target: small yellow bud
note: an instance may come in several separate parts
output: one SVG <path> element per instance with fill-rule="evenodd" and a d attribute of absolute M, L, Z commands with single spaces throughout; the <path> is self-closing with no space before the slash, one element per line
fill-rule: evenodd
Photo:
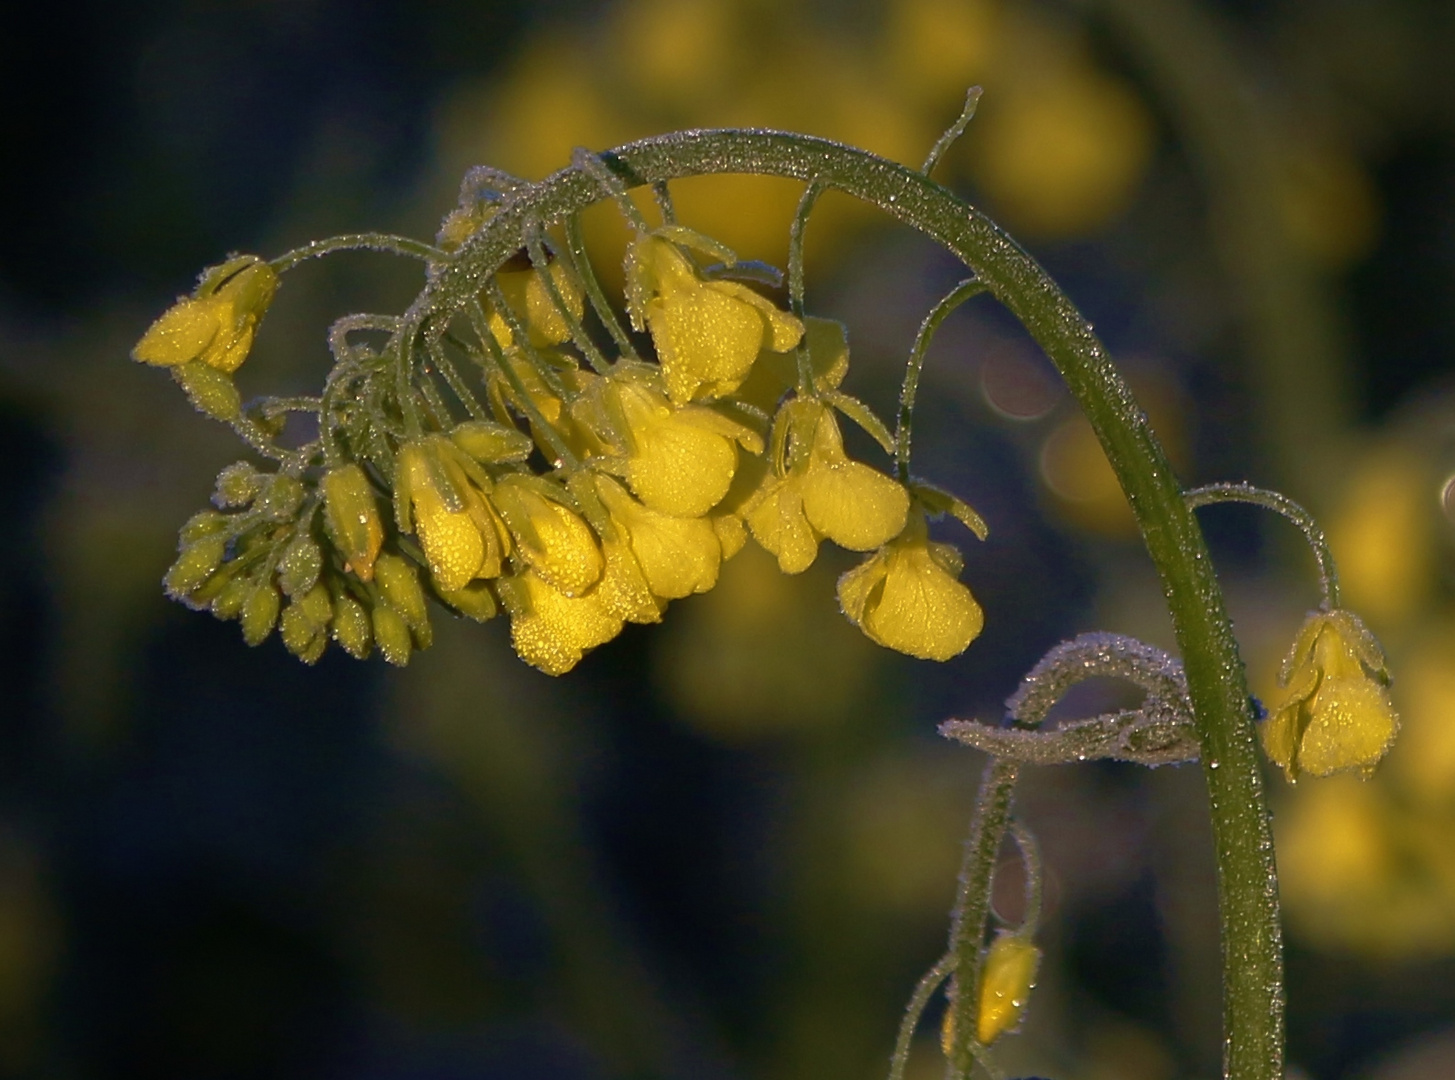
<path fill-rule="evenodd" d="M 371 620 L 364 606 L 351 596 L 341 593 L 334 597 L 333 606 L 332 635 L 347 654 L 357 659 L 365 659 L 370 651 L 372 639 Z"/>
<path fill-rule="evenodd" d="M 600 580 L 604 565 L 602 554 L 593 532 L 583 519 L 572 510 L 537 490 L 534 482 L 522 475 L 509 475 L 500 480 L 491 496 L 493 503 L 510 530 L 521 558 L 547 583 L 569 597 L 580 597 Z"/>
<path fill-rule="evenodd" d="M 266 476 L 259 472 L 250 462 L 238 461 L 224 468 L 218 475 L 213 501 L 218 507 L 238 508 L 248 506 L 262 491 Z"/>
<path fill-rule="evenodd" d="M 275 474 L 269 479 L 255 503 L 254 509 L 275 521 L 291 521 L 295 518 L 307 491 L 303 482 L 295 476 L 284 474 Z"/>
<path fill-rule="evenodd" d="M 380 603 L 374 607 L 372 615 L 373 635 L 381 654 L 389 664 L 404 667 L 408 662 L 413 646 L 410 629 L 399 612 L 386 603 Z"/>
<path fill-rule="evenodd" d="M 277 620 L 280 606 L 280 596 L 277 589 L 269 581 L 257 584 L 250 590 L 243 603 L 240 614 L 241 628 L 245 642 L 250 646 L 260 645 L 271 632 Z"/>
<path fill-rule="evenodd" d="M 180 599 L 190 594 L 210 578 L 220 565 L 226 550 L 226 539 L 224 535 L 212 534 L 185 546 L 163 579 L 167 594 L 174 599 Z"/>
<path fill-rule="evenodd" d="M 1001 1035 L 1016 1028 L 1022 1019 L 1035 978 L 1041 955 L 1040 949 L 1026 939 L 1015 933 L 1002 932 L 991 945 L 984 962 L 979 997 L 976 1038 L 983 1045 L 990 1045 Z"/>
<path fill-rule="evenodd" d="M 173 376 L 197 410 L 219 421 L 232 422 L 241 416 L 241 398 L 229 374 L 211 367 L 201 361 L 192 361 L 172 367 Z"/>
<path fill-rule="evenodd" d="M 522 432 L 514 428 L 481 420 L 472 420 L 461 423 L 450 431 L 450 439 L 469 456 L 482 463 L 491 464 L 525 460 L 530 454 L 533 447 L 532 440 Z"/>
<path fill-rule="evenodd" d="M 403 558 L 397 555 L 386 553 L 379 556 L 375 564 L 375 578 L 384 600 L 400 614 L 409 628 L 417 633 L 428 624 L 428 615 L 425 595 L 420 585 L 415 568 Z"/>
<path fill-rule="evenodd" d="M 1287 690 L 1262 727 L 1262 742 L 1269 757 L 1283 768 L 1290 783 L 1303 772 L 1322 777 L 1353 768 L 1367 777 L 1392 744 L 1400 724 L 1386 689 L 1390 679 L 1381 648 L 1356 615 L 1342 609 L 1310 613 L 1280 671 L 1279 682 Z"/>
<path fill-rule="evenodd" d="M 348 568 L 363 581 L 372 581 L 374 565 L 383 541 L 383 530 L 371 484 L 360 465 L 351 463 L 333 469 L 325 474 L 320 483 L 325 502 L 325 514 L 333 542 L 346 559 Z"/>
<path fill-rule="evenodd" d="M 486 622 L 498 613 L 498 606 L 488 583 L 479 579 L 468 583 L 464 588 L 457 590 L 447 590 L 437 589 L 441 598 L 461 614 L 477 622 Z"/>
<path fill-rule="evenodd" d="M 526 326 L 530 345 L 540 348 L 565 342 L 570 338 L 570 327 L 566 318 L 553 301 L 540 273 L 533 268 L 504 269 L 497 273 L 497 281 L 507 301 Z M 561 262 L 553 259 L 549 264 L 550 278 L 574 319 L 580 319 L 584 309 L 582 290 Z M 507 322 L 499 312 L 491 311 L 489 318 L 490 328 L 498 343 L 505 349 L 513 345 L 513 334 Z"/>
<path fill-rule="evenodd" d="M 191 297 L 182 298 L 152 324 L 132 353 L 137 361 L 176 368 L 196 361 L 220 373 L 229 374 L 236 370 L 248 356 L 258 324 L 272 301 L 279 279 L 272 267 L 253 256 L 243 256 L 208 270 Z M 184 382 L 184 388 L 193 395 L 192 388 Z"/>
<path fill-rule="evenodd" d="M 291 603 L 283 610 L 280 623 L 280 636 L 285 647 L 306 664 L 313 664 L 320 658 L 326 647 L 328 638 L 326 632 L 298 602 Z"/>
<path fill-rule="evenodd" d="M 687 254 L 674 243 L 659 236 L 639 234 L 628 252 L 628 310 L 637 329 L 650 328 L 669 396 L 675 404 L 732 393 L 743 383 L 761 349 L 783 352 L 794 347 L 805 332 L 801 322 L 740 282 L 703 279 Z"/>
<path fill-rule="evenodd" d="M 239 617 L 248 598 L 253 591 L 256 583 L 253 578 L 246 576 L 232 576 L 225 583 L 221 589 L 211 601 L 211 612 L 219 619 L 228 620 Z"/>
<path fill-rule="evenodd" d="M 203 537 L 226 529 L 230 521 L 229 516 L 214 510 L 203 510 L 195 514 L 185 522 L 179 531 L 180 540 L 183 545 L 190 544 Z"/>
<path fill-rule="evenodd" d="M 279 562 L 279 584 L 286 596 L 296 598 L 305 594 L 315 587 L 322 569 L 322 553 L 318 544 L 306 533 L 300 532 L 288 545 Z"/>

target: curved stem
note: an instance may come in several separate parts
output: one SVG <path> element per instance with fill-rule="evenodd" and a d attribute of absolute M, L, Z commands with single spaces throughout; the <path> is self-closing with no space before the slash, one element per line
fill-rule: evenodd
<path fill-rule="evenodd" d="M 940 325 L 949 314 L 965 301 L 986 291 L 986 285 L 973 277 L 962 282 L 936 304 L 923 321 L 913 344 L 902 385 L 895 438 L 895 458 L 900 482 L 908 482 L 911 450 L 913 413 L 919 381 L 928 347 Z"/>
<path fill-rule="evenodd" d="M 791 311 L 801 322 L 805 317 L 804 290 L 804 238 L 809 217 L 824 188 L 816 179 L 809 182 L 799 201 L 790 229 L 788 256 L 788 287 Z M 808 351 L 805 333 L 798 343 L 795 350 L 798 374 L 798 395 L 802 397 L 812 396 L 814 392 L 812 361 Z"/>
<path fill-rule="evenodd" d="M 897 1035 L 895 1048 L 891 1058 L 889 1080 L 903 1080 L 915 1032 L 924 1010 L 935 992 L 948 975 L 954 970 L 955 960 L 953 954 L 946 954 L 921 978 L 914 991 L 908 1004 Z"/>
<path fill-rule="evenodd" d="M 431 245 L 406 237 L 383 233 L 369 232 L 341 235 L 312 242 L 289 251 L 268 263 L 280 275 L 305 261 L 341 251 L 354 250 L 368 250 L 415 258 L 430 262 L 449 259 L 449 254 Z"/>
<path fill-rule="evenodd" d="M 1226 1074 L 1234 1080 L 1281 1080 L 1283 1051 L 1283 966 L 1277 883 L 1268 813 L 1245 674 L 1206 545 L 1163 449 L 1124 380 L 1086 320 L 1037 263 L 994 223 L 946 189 L 905 166 L 822 139 L 769 131 L 725 130 L 685 132 L 628 144 L 611 153 L 615 174 L 638 184 L 708 173 L 755 173 L 823 182 L 873 204 L 929 236 L 960 258 L 1031 334 L 1058 369 L 1092 426 L 1128 498 L 1162 583 L 1184 665 L 1199 738 L 1217 856 L 1224 967 Z M 410 314 L 457 310 L 467 306 L 482 280 L 517 249 L 526 221 L 554 224 L 599 198 L 600 181 L 577 168 L 568 168 L 511 198 L 426 285 Z"/>
<path fill-rule="evenodd" d="M 1340 591 L 1336 566 L 1323 531 L 1311 514 L 1299 504 L 1278 492 L 1260 488 L 1247 483 L 1216 483 L 1190 490 L 1184 493 L 1188 506 L 1194 509 L 1210 505 L 1233 502 L 1254 505 L 1278 513 L 1301 530 L 1317 562 L 1323 596 L 1322 606 L 1326 611 L 1340 607 Z"/>

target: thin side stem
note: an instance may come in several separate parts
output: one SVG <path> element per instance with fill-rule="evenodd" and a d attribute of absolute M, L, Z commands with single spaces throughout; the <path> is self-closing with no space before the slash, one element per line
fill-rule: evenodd
<path fill-rule="evenodd" d="M 356 250 L 367 250 L 414 258 L 429 262 L 436 262 L 449 259 L 451 255 L 438 248 L 411 238 L 384 233 L 367 232 L 341 235 L 312 242 L 291 250 L 270 261 L 268 265 L 279 274 L 289 271 L 300 263 L 341 251 Z"/>
<path fill-rule="evenodd" d="M 921 978 L 914 991 L 907 1006 L 898 1031 L 895 1048 L 891 1057 L 889 1080 L 903 1080 L 913 1042 L 913 1038 L 924 1010 L 940 985 L 954 969 L 955 957 L 947 953 Z"/>
<path fill-rule="evenodd" d="M 973 118 L 982 94 L 982 88 L 976 85 L 967 92 L 966 102 L 959 117 L 942 135 L 931 150 L 919 171 L 928 178 L 942 158 L 964 132 Z"/>
<path fill-rule="evenodd" d="M 805 318 L 804 249 L 804 238 L 809 217 L 818 199 L 826 188 L 816 177 L 809 182 L 799 201 L 790 229 L 788 257 L 788 285 L 790 310 L 801 321 Z M 810 396 L 815 392 L 811 357 L 808 351 L 805 334 L 796 347 L 796 355 L 799 381 L 798 392 L 800 396 Z"/>
<path fill-rule="evenodd" d="M 571 214 L 566 218 L 565 231 L 567 244 L 566 251 L 573 269 L 582 283 L 598 318 L 616 344 L 624 359 L 641 362 L 629 336 L 618 320 L 610 302 L 595 273 L 581 232 L 579 215 Z"/>
<path fill-rule="evenodd" d="M 470 311 L 470 317 L 477 334 L 480 338 L 493 365 L 515 392 L 518 406 L 524 414 L 534 430 L 549 444 L 559 463 L 564 464 L 573 469 L 577 467 L 578 462 L 559 434 L 542 415 L 530 396 L 519 375 L 508 361 L 490 329 L 487 318 L 477 298 Z"/>
<path fill-rule="evenodd" d="M 539 229 L 531 229 L 526 232 L 527 251 L 533 266 L 551 302 L 566 323 L 573 343 L 580 349 L 593 370 L 599 374 L 607 372 L 610 368 L 610 364 L 586 332 L 581 320 L 566 302 L 559 289 L 549 268 L 549 262 Z"/>
<path fill-rule="evenodd" d="M 1244 503 L 1270 510 L 1291 522 L 1302 532 L 1317 562 L 1323 597 L 1322 606 L 1325 611 L 1340 607 L 1340 590 L 1336 566 L 1324 532 L 1312 515 L 1298 503 L 1280 493 L 1245 483 L 1216 483 L 1189 490 L 1185 494 L 1187 505 L 1193 509 L 1221 503 Z"/>
<path fill-rule="evenodd" d="M 941 323 L 961 304 L 973 297 L 987 291 L 986 284 L 973 277 L 963 281 L 937 303 L 923 321 L 914 341 L 906 368 L 901 391 L 895 439 L 895 459 L 899 477 L 902 482 L 908 482 L 911 451 L 913 414 L 919 381 L 928 348 Z"/>

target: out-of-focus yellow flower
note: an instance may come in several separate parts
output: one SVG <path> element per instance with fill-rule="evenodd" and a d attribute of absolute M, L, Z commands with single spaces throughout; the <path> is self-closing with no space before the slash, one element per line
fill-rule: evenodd
<path fill-rule="evenodd" d="M 571 334 L 570 325 L 565 314 L 552 298 L 541 273 L 527 263 L 524 268 L 506 268 L 496 274 L 497 281 L 508 303 L 527 329 L 529 342 L 536 349 L 568 341 Z M 584 309 L 583 293 L 578 283 L 559 260 L 549 262 L 549 277 L 571 315 L 579 321 Z M 490 310 L 488 320 L 492 333 L 502 348 L 512 347 L 514 335 L 501 312 Z"/>
<path fill-rule="evenodd" d="M 837 389 L 848 372 L 849 356 L 845 326 L 837 321 L 810 316 L 804 320 L 805 327 L 804 344 L 808 350 L 815 388 L 820 391 Z M 797 351 L 777 352 L 762 350 L 749 375 L 733 394 L 734 398 L 770 413 L 774 412 L 784 394 L 798 384 Z"/>
<path fill-rule="evenodd" d="M 963 96 L 967 88 L 983 78 L 999 40 L 1000 5 L 992 0 L 892 0 L 888 5 L 884 42 L 884 63 L 891 85 L 929 107 L 940 108 L 944 103 Z"/>
<path fill-rule="evenodd" d="M 153 365 L 173 367 L 198 360 L 222 373 L 232 373 L 244 362 L 251 348 L 256 329 L 276 293 L 279 279 L 272 267 L 255 256 L 241 256 L 208 270 L 191 297 L 183 297 L 152 324 L 132 352 L 134 359 Z"/>
<path fill-rule="evenodd" d="M 800 400 L 786 404 L 786 461 L 778 476 L 771 476 L 744 510 L 755 540 L 777 557 L 784 573 L 800 573 L 815 561 L 819 540 L 825 537 L 848 549 L 865 552 L 881 545 L 903 530 L 911 501 L 903 486 L 873 468 L 848 458 L 843 448 L 841 432 L 831 409 L 818 401 Z"/>
<path fill-rule="evenodd" d="M 652 593 L 664 599 L 676 599 L 707 591 L 716 583 L 721 559 L 721 547 L 713 524 L 705 518 L 685 518 L 669 516 L 652 510 L 633 499 L 624 488 L 608 477 L 597 477 L 597 489 L 616 526 L 625 533 Z"/>
<path fill-rule="evenodd" d="M 1369 252 L 1379 233 L 1380 210 L 1374 184 L 1354 155 L 1338 147 L 1303 144 L 1287 149 L 1281 163 L 1279 202 L 1284 225 L 1293 243 L 1319 265 L 1337 270 L 1354 263 Z"/>
<path fill-rule="evenodd" d="M 326 516 L 334 542 L 347 561 L 347 568 L 365 582 L 372 580 L 374 564 L 382 545 L 383 531 L 372 486 L 360 466 L 353 462 L 330 470 L 323 477 L 320 486 L 324 496 Z"/>
<path fill-rule="evenodd" d="M 762 441 L 754 431 L 703 405 L 674 408 L 660 392 L 645 381 L 629 378 L 605 379 L 601 385 L 600 410 L 623 445 L 626 480 L 633 493 L 649 508 L 672 516 L 693 518 L 705 515 L 726 496 L 737 467 L 736 441 L 754 453 L 762 449 Z"/>
<path fill-rule="evenodd" d="M 1280 671 L 1279 681 L 1287 690 L 1262 728 L 1262 740 L 1268 756 L 1282 767 L 1291 783 L 1304 771 L 1319 777 L 1355 768 L 1367 776 L 1393 743 L 1399 722 L 1387 692 L 1388 674 L 1380 646 L 1354 614 L 1343 610 L 1310 613 Z"/>
<path fill-rule="evenodd" d="M 402 515 L 401 528 L 417 532 L 435 582 L 441 590 L 455 593 L 477 578 L 493 578 L 502 574 L 502 561 L 510 549 L 510 537 L 484 497 L 481 487 L 468 476 L 455 445 L 440 435 L 405 444 L 400 450 L 395 497 Z"/>
<path fill-rule="evenodd" d="M 1412 617 L 1433 594 L 1430 587 L 1435 556 L 1430 518 L 1436 505 L 1428 463 L 1409 447 L 1392 446 L 1368 455 L 1356 467 L 1328 529 L 1328 541 L 1339 566 L 1340 582 L 1348 605 L 1363 612 L 1381 632 Z"/>
<path fill-rule="evenodd" d="M 657 235 L 642 234 L 633 242 L 628 254 L 628 309 L 635 327 L 651 331 L 669 397 L 677 404 L 732 393 L 746 378 L 761 349 L 783 352 L 795 346 L 803 334 L 803 323 L 739 281 L 705 280 L 679 245 Z"/>
<path fill-rule="evenodd" d="M 568 597 L 579 597 L 591 589 L 601 578 L 604 566 L 602 552 L 590 527 L 578 514 L 551 496 L 550 482 L 521 474 L 511 474 L 498 481 L 491 495 L 491 500 L 513 536 L 517 553 L 542 580 Z"/>
<path fill-rule="evenodd" d="M 1006 88 L 1005 94 L 989 94 L 976 117 L 972 169 L 995 209 L 1017 232 L 1048 237 L 1085 236 L 1101 228 L 1128 206 L 1151 158 L 1154 130 L 1148 110 L 1129 87 L 1083 62 L 1062 62 L 1058 67 L 1038 69 L 1035 76 Z"/>
<path fill-rule="evenodd" d="M 1455 668 L 1450 661 L 1455 655 L 1455 628 L 1447 625 L 1421 639 L 1412 653 L 1401 658 L 1398 692 L 1401 726 L 1399 745 L 1390 758 L 1387 776 L 1394 778 L 1425 812 L 1455 810 Z"/>
<path fill-rule="evenodd" d="M 878 644 L 918 658 L 943 661 L 959 654 L 977 637 L 983 626 L 983 612 L 968 588 L 958 581 L 963 562 L 953 545 L 930 542 L 924 512 L 915 509 L 901 533 L 857 567 L 839 577 L 838 598 L 844 614 Z"/>
<path fill-rule="evenodd" d="M 499 579 L 497 589 L 511 617 L 512 642 L 520 658 L 550 675 L 561 675 L 572 669 L 586 651 L 610 640 L 620 632 L 624 620 L 606 608 L 597 592 L 581 597 L 571 597 L 553 587 L 531 569 L 522 574 Z"/>
<path fill-rule="evenodd" d="M 1017 933 L 1002 932 L 998 935 L 988 951 L 983 965 L 977 1016 L 977 1039 L 983 1045 L 990 1045 L 1002 1034 L 1017 1027 L 1023 1015 L 1041 958 L 1041 950 L 1029 940 Z"/>

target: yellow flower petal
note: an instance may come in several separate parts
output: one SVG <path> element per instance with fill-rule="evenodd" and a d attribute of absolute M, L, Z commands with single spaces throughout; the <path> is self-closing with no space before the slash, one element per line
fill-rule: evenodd
<path fill-rule="evenodd" d="M 612 639 L 621 631 L 623 620 L 609 612 L 596 596 L 573 598 L 552 587 L 531 570 L 522 575 L 500 579 L 497 588 L 511 616 L 512 643 L 521 658 L 547 674 L 562 675 L 579 662 L 585 651 Z"/>
<path fill-rule="evenodd" d="M 727 493 L 737 466 L 737 449 L 727 437 L 683 417 L 667 405 L 665 398 L 644 387 L 623 381 L 617 385 L 618 398 L 630 441 L 626 470 L 628 484 L 634 494 L 653 510 L 679 517 L 701 517 L 710 511 Z"/>
<path fill-rule="evenodd" d="M 213 302 L 182 298 L 151 325 L 133 350 L 132 355 L 137 361 L 160 366 L 174 366 L 197 359 L 217 336 L 221 326 L 219 305 Z"/>
<path fill-rule="evenodd" d="M 783 573 L 796 574 L 806 570 L 816 559 L 819 537 L 804 514 L 800 477 L 790 476 L 785 478 L 770 478 L 765 487 L 745 508 L 745 517 L 754 538 L 763 548 L 776 556 Z"/>
<path fill-rule="evenodd" d="M 534 490 L 523 477 L 512 475 L 501 479 L 490 498 L 512 533 L 518 553 L 543 580 L 569 597 L 580 597 L 600 580 L 605 564 L 594 533 L 581 517 L 568 508 Z"/>
<path fill-rule="evenodd" d="M 1041 954 L 1035 945 L 1018 935 L 1002 932 L 995 940 L 986 956 L 983 971 L 977 1017 L 977 1039 L 983 1045 L 990 1045 L 1002 1034 L 1013 1029 L 1019 1024 L 1032 989 Z"/>
<path fill-rule="evenodd" d="M 666 599 L 676 599 L 708 590 L 716 583 L 721 557 L 721 547 L 711 522 L 704 518 L 679 518 L 655 512 L 638 503 L 610 478 L 598 477 L 597 488 L 615 522 L 628 534 L 631 547 L 653 593 Z"/>

